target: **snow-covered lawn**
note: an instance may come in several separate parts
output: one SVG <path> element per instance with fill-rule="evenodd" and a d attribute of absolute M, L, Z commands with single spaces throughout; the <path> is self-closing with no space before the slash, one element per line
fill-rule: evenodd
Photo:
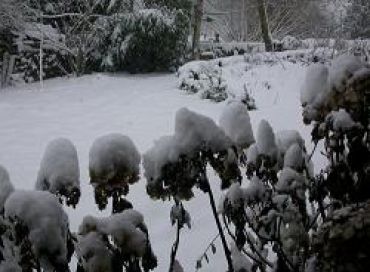
<path fill-rule="evenodd" d="M 175 112 L 182 106 L 211 117 L 217 122 L 225 103 L 216 104 L 206 100 L 199 99 L 197 95 L 188 95 L 177 89 L 177 78 L 171 74 L 158 74 L 142 76 L 96 74 L 75 79 L 57 79 L 46 81 L 43 90 L 39 90 L 39 83 L 16 88 L 10 88 L 0 93 L 0 163 L 6 167 L 16 188 L 32 189 L 35 183 L 39 166 L 43 153 L 48 142 L 57 137 L 67 137 L 76 145 L 80 162 L 82 197 L 76 210 L 68 209 L 72 231 L 76 231 L 84 215 L 91 214 L 95 216 L 106 214 L 98 211 L 94 202 L 93 189 L 89 183 L 88 168 L 88 152 L 93 142 L 97 137 L 113 132 L 119 132 L 131 137 L 141 153 L 146 152 L 159 137 L 173 133 Z M 246 82 L 251 86 L 258 110 L 250 113 L 254 130 L 262 118 L 268 120 L 275 130 L 288 129 L 297 129 L 305 139 L 310 151 L 310 128 L 303 125 L 299 100 L 299 89 L 304 77 L 305 67 L 286 63 L 285 65 L 263 66 L 245 72 L 241 64 L 229 71 L 228 78 L 234 93 Z M 143 177 L 138 183 L 132 186 L 128 198 L 137 210 L 143 213 L 150 232 L 153 247 L 159 259 L 159 266 L 156 271 L 167 271 L 171 246 L 175 236 L 175 229 L 171 227 L 169 216 L 172 203 L 154 202 L 147 196 L 145 186 L 146 182 Z M 196 198 L 184 204 L 192 216 L 192 230 L 184 229 L 178 257 L 186 271 L 194 271 L 196 261 L 211 240 L 217 233 L 214 221 L 212 219 L 207 196 L 199 192 Z M 226 267 L 219 242 L 217 242 L 217 252 L 215 256 L 210 256 L 210 264 L 203 267 L 202 271 L 225 271 Z M 215 180 L 214 189 L 219 184 Z M 216 190 L 217 197 L 221 194 Z"/>

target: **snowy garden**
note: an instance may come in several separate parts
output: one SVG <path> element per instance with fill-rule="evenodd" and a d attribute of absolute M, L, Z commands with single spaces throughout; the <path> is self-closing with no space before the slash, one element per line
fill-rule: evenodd
<path fill-rule="evenodd" d="M 303 1 L 299 9 L 312 8 L 305 16 L 312 20 L 316 10 L 321 12 L 322 27 L 303 25 L 294 12 L 299 6 L 275 6 L 274 2 L 257 0 L 238 1 L 246 14 L 226 22 L 217 17 L 227 1 L 170 1 L 152 0 L 80 1 L 4 1 L 0 5 L 0 65 L 1 77 L 0 100 L 0 272 L 22 271 L 135 272 L 159 271 L 182 272 L 193 271 L 264 272 L 365 271 L 370 263 L 370 173 L 369 121 L 370 113 L 370 36 L 363 21 L 351 24 L 359 6 L 366 16 L 370 8 L 366 2 L 339 1 L 344 12 L 330 25 L 342 39 L 327 33 L 329 15 L 335 13 L 330 3 L 325 8 Z M 222 41 L 201 40 L 217 29 Z M 261 19 L 250 16 L 248 7 L 253 1 Z M 313 31 L 326 38 L 312 38 Z M 247 29 L 232 20 L 245 22 Z"/>

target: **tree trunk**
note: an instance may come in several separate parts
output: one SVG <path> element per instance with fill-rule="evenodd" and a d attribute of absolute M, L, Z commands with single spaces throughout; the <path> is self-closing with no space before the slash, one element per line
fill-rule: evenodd
<path fill-rule="evenodd" d="M 6 85 L 7 75 L 9 63 L 9 60 L 10 56 L 8 52 L 5 52 L 3 55 L 2 71 L 1 82 L 1 86 L 3 89 Z"/>
<path fill-rule="evenodd" d="M 197 0 L 197 2 L 194 8 L 194 18 L 193 31 L 192 50 L 192 55 L 193 59 L 199 59 L 200 57 L 200 43 L 201 29 L 203 13 L 204 0 Z"/>
<path fill-rule="evenodd" d="M 259 15 L 261 28 L 262 36 L 263 40 L 265 44 L 265 48 L 267 52 L 269 52 L 273 51 L 273 47 L 272 40 L 269 29 L 267 12 L 266 9 L 265 0 L 257 0 L 258 8 Z"/>

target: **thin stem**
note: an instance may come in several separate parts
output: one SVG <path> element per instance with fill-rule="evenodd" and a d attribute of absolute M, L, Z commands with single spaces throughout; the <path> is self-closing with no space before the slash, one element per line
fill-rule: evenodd
<path fill-rule="evenodd" d="M 227 258 L 229 272 L 233 272 L 234 271 L 232 262 L 230 250 L 228 248 L 225 236 L 219 219 L 217 212 L 214 198 L 213 193 L 210 186 L 208 179 L 205 181 L 207 182 L 208 192 L 210 202 L 212 210 L 216 223 L 221 239 L 225 254 L 226 260 Z"/>
<path fill-rule="evenodd" d="M 180 240 L 180 232 L 181 226 L 179 220 L 177 220 L 177 226 L 176 239 L 172 247 L 171 252 L 171 256 L 169 272 L 173 272 L 174 270 L 174 264 L 176 259 L 176 255 L 177 253 Z"/>

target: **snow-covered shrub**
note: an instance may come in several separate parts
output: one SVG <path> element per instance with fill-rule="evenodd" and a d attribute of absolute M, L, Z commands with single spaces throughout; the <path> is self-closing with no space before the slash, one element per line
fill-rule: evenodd
<path fill-rule="evenodd" d="M 296 38 L 292 36 L 285 36 L 281 41 L 283 49 L 284 50 L 296 50 L 300 48 L 301 48 L 302 45 L 300 41 Z"/>
<path fill-rule="evenodd" d="M 77 150 L 70 140 L 63 138 L 59 138 L 50 142 L 46 148 L 46 150 L 41 162 L 35 188 L 37 190 L 48 191 L 62 198 L 62 197 L 66 198 L 66 204 L 75 207 L 79 201 L 80 195 L 80 174 Z"/>
<path fill-rule="evenodd" d="M 136 147 L 130 138 L 126 136 L 116 133 L 114 133 L 102 136 L 95 140 L 90 150 L 89 157 L 89 163 L 90 181 L 95 190 L 95 200 L 100 209 L 104 209 L 108 202 L 108 197 L 113 197 L 113 211 L 118 212 L 125 208 L 126 204 L 130 206 L 129 204 L 120 197 L 128 194 L 129 190 L 129 185 L 138 181 L 140 168 L 139 168 L 141 157 Z"/>
<path fill-rule="evenodd" d="M 109 34 L 103 45 L 103 54 L 102 65 L 106 70 L 115 71 L 125 70 L 134 73 L 167 70 L 172 67 L 178 66 L 184 57 L 186 47 L 188 31 L 188 17 L 182 10 L 163 8 L 147 8 L 137 10 L 132 13 L 122 14 L 113 19 L 110 25 L 112 28 L 108 30 Z"/>
<path fill-rule="evenodd" d="M 308 162 L 303 139 L 298 132 L 291 130 L 282 131 L 275 134 L 268 121 L 262 120 L 259 125 L 256 136 L 256 142 L 249 146 L 245 154 L 245 161 L 248 181 L 241 180 L 240 183 L 233 183 L 228 189 L 220 203 L 220 211 L 224 218 L 225 227 L 232 223 L 234 229 L 232 236 L 236 246 L 232 255 L 233 260 L 237 259 L 242 263 L 246 263 L 241 267 L 251 267 L 265 271 L 268 267 L 273 267 L 279 271 L 302 271 L 306 261 L 304 253 L 309 249 L 309 240 L 310 220 L 306 205 L 306 193 L 309 188 L 309 181 L 312 171 Z M 271 248 L 277 256 L 276 262 L 268 257 Z M 241 263 L 234 263 L 237 268 Z"/>
<path fill-rule="evenodd" d="M 366 90 L 370 84 L 369 80 L 370 68 L 357 57 L 349 55 L 342 55 L 332 61 L 329 66 L 321 65 L 314 65 L 310 67 L 307 73 L 305 83 L 301 90 L 301 100 L 303 108 L 303 114 L 305 123 L 309 123 L 312 121 L 320 121 L 325 119 L 327 113 L 333 110 L 337 110 L 343 107 L 357 118 L 361 118 L 363 109 L 358 107 L 366 95 Z M 362 118 L 366 118 L 364 115 Z"/>
<path fill-rule="evenodd" d="M 318 255 L 320 262 L 320 271 L 326 272 L 329 271 L 366 271 L 370 265 L 369 258 L 369 253 L 368 249 L 370 245 L 370 238 L 369 234 L 370 230 L 370 201 L 366 202 L 347 206 L 343 208 L 334 211 L 328 220 L 322 225 L 319 233 L 315 234 L 314 239 L 314 248 Z"/>
<path fill-rule="evenodd" d="M 369 245 L 370 236 L 361 234 L 368 233 L 369 225 L 367 221 L 369 208 L 370 190 L 369 174 L 370 156 L 368 131 L 369 117 L 370 68 L 357 57 L 349 55 L 342 55 L 333 61 L 329 66 L 313 67 L 308 71 L 307 79 L 311 78 L 302 89 L 302 99 L 304 110 L 304 122 L 309 123 L 313 122 L 312 139 L 316 146 L 320 140 L 324 140 L 324 147 L 328 162 L 328 166 L 319 173 L 309 185 L 310 199 L 318 208 L 316 217 L 320 217 L 323 222 L 314 233 L 312 247 L 315 257 L 314 267 L 322 271 L 359 271 L 366 270 L 369 265 L 369 255 L 367 249 Z M 349 253 L 348 248 L 353 249 Z"/>
<path fill-rule="evenodd" d="M 227 84 L 222 74 L 222 68 L 220 64 L 216 64 L 212 62 L 204 61 L 197 61 L 188 63 L 181 67 L 178 71 L 179 82 L 178 85 L 180 89 L 185 91 L 188 93 L 199 93 L 201 98 L 205 99 L 209 99 L 216 102 L 220 102 L 226 100 L 228 97 L 227 88 Z"/>
<path fill-rule="evenodd" d="M 255 142 L 255 141 L 249 115 L 247 108 L 243 103 L 239 102 L 232 102 L 227 105 L 222 114 L 219 121 L 221 127 L 239 149 L 244 149 L 248 147 Z"/>
<path fill-rule="evenodd" d="M 175 124 L 175 131 L 174 135 L 163 137 L 156 141 L 153 147 L 144 154 L 144 162 L 145 176 L 147 180 L 147 192 L 151 198 L 164 200 L 173 198 L 175 205 L 171 214 L 172 218 L 172 222 L 177 221 L 178 232 L 176 241 L 171 253 L 171 269 L 178 262 L 175 258 L 178 245 L 180 230 L 184 224 L 189 222 L 190 217 L 182 207 L 181 201 L 191 199 L 194 195 L 193 190 L 195 186 L 209 195 L 213 214 L 217 224 L 229 266 L 232 270 L 232 261 L 227 246 L 226 240 L 219 221 L 214 200 L 213 195 L 207 174 L 207 166 L 209 164 L 214 169 L 221 180 L 221 188 L 227 188 L 234 182 L 240 179 L 241 174 L 238 165 L 237 155 L 234 150 L 232 141 L 221 128 L 217 126 L 213 120 L 205 116 L 192 112 L 186 108 L 182 108 L 176 113 Z M 177 216 L 179 213 L 181 217 Z"/>
<path fill-rule="evenodd" d="M 131 209 L 103 218 L 99 218 L 91 216 L 85 216 L 79 228 L 78 251 L 79 265 L 86 271 L 116 271 L 124 266 L 129 271 L 142 271 L 141 268 L 145 271 L 153 270 L 157 265 L 157 261 L 151 247 L 147 228 L 144 222 L 143 216 L 137 211 Z M 98 270 L 99 267 L 105 270 Z"/>
<path fill-rule="evenodd" d="M 57 197 L 48 192 L 38 191 L 19 191 L 17 190 L 10 195 L 7 200 L 4 207 L 4 213 L 6 218 L 26 228 L 25 231 L 32 246 L 30 249 L 40 264 L 42 268 L 46 270 L 63 271 L 67 270 L 69 261 L 70 254 L 68 245 L 69 243 L 69 229 L 68 218 L 59 202 Z"/>
<path fill-rule="evenodd" d="M 144 155 L 145 176 L 147 179 L 147 190 L 149 195 L 154 198 L 165 198 L 173 196 L 182 199 L 189 199 L 194 196 L 192 190 L 195 185 L 206 191 L 205 184 L 207 180 L 205 167 L 208 161 L 216 171 L 222 176 L 223 187 L 227 187 L 231 180 L 237 177 L 235 170 L 236 157 L 232 148 L 232 143 L 223 130 L 216 125 L 211 119 L 183 108 L 176 113 L 175 134 L 171 136 L 163 137 L 154 143 L 156 144 Z"/>

